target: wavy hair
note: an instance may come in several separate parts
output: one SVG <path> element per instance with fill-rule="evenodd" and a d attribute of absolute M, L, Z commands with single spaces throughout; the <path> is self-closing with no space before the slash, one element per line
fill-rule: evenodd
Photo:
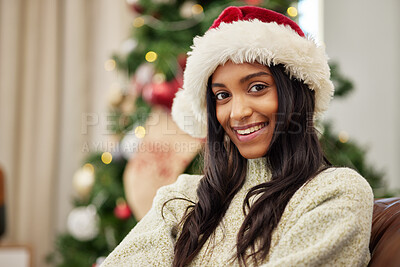
<path fill-rule="evenodd" d="M 289 78 L 282 65 L 269 67 L 276 84 L 278 96 L 278 111 L 273 136 L 266 155 L 267 166 L 271 171 L 272 177 L 270 181 L 253 187 L 247 194 L 244 200 L 243 207 L 245 217 L 237 236 L 236 253 L 231 260 L 238 260 L 239 264 L 246 266 L 251 260 L 256 265 L 268 255 L 270 249 L 272 233 L 278 224 L 286 206 L 293 195 L 301 186 L 331 165 L 323 154 L 313 122 L 315 99 L 314 93 L 301 81 Z M 204 176 L 201 180 L 197 189 L 198 202 L 189 206 L 186 213 L 181 222 L 182 229 L 175 245 L 173 267 L 182 267 L 190 263 L 198 253 L 208 239 L 213 237 L 214 232 L 224 216 L 235 194 L 240 190 L 246 178 L 247 160 L 241 156 L 235 145 L 230 141 L 227 145 L 224 141 L 224 131 L 216 116 L 216 100 L 209 85 L 207 91 L 208 133 L 204 159 Z M 257 195 L 256 201 L 250 205 L 249 199 Z"/>

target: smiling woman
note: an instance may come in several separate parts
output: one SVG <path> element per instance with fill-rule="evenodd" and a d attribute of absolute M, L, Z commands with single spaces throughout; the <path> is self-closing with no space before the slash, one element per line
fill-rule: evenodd
<path fill-rule="evenodd" d="M 251 63 L 236 64 L 229 60 L 226 64 L 219 66 L 213 74 L 211 88 L 216 100 L 216 114 L 218 122 L 221 124 L 226 134 L 236 146 L 243 157 L 249 159 L 262 157 L 266 154 L 274 132 L 276 118 L 275 117 L 278 110 L 278 97 L 276 85 L 268 67 L 256 63 L 250 64 Z"/>
<path fill-rule="evenodd" d="M 181 175 L 176 183 L 159 189 L 150 211 L 106 260 L 102 266 L 265 266 L 366 266 L 370 258 L 368 247 L 371 227 L 373 200 L 372 190 L 364 178 L 352 169 L 333 167 L 325 157 L 320 145 L 314 123 L 315 119 L 325 111 L 333 94 L 333 87 L 325 53 L 313 40 L 306 38 L 297 24 L 281 14 L 257 7 L 228 7 L 203 36 L 195 38 L 185 69 L 183 90 L 178 92 L 172 108 L 172 116 L 180 128 L 195 137 L 206 138 L 204 176 Z"/>

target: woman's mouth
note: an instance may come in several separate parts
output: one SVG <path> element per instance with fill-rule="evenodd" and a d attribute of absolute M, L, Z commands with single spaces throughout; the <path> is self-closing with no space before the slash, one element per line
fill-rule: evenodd
<path fill-rule="evenodd" d="M 254 126 L 251 127 L 246 129 L 240 130 L 236 130 L 237 133 L 241 135 L 246 135 L 250 134 L 259 130 L 265 126 L 265 123 L 261 123 L 261 124 Z"/>
<path fill-rule="evenodd" d="M 265 127 L 269 125 L 269 122 L 264 122 L 255 125 L 242 127 L 235 127 L 234 130 L 239 141 L 249 141 L 259 135 L 259 134 Z"/>

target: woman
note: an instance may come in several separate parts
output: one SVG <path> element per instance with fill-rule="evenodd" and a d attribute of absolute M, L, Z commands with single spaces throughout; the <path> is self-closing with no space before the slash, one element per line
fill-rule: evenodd
<path fill-rule="evenodd" d="M 220 16 L 204 36 L 195 38 L 184 75 L 184 89 L 177 93 L 172 111 L 173 118 L 183 130 L 196 137 L 207 137 L 204 176 L 181 175 L 175 184 L 160 188 L 149 212 L 105 261 L 103 266 L 322 266 L 367 266 L 370 257 L 368 247 L 372 217 L 373 197 L 370 186 L 356 171 L 346 168 L 333 168 L 323 155 L 313 123 L 326 109 L 333 94 L 333 87 L 324 51 L 311 40 L 306 38 L 297 24 L 280 14 L 258 7 L 228 7 Z"/>

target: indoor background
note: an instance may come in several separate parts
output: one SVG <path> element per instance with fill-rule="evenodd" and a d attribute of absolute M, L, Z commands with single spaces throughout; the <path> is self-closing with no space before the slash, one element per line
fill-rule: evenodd
<path fill-rule="evenodd" d="M 56 233 L 65 231 L 68 213 L 72 210 L 73 185 L 72 178 L 87 154 L 87 149 L 107 149 L 107 112 L 111 85 L 121 79 L 121 74 L 115 71 L 107 71 L 104 65 L 113 53 L 121 49 L 121 44 L 128 38 L 134 15 L 127 7 L 126 0 L 0 0 L 0 163 L 5 176 L 5 200 L 7 224 L 7 231 L 1 238 L 1 244 L 28 245 L 32 248 L 34 266 L 44 266 L 43 256 L 52 250 Z M 400 186 L 400 107 L 400 87 L 398 80 L 400 73 L 400 2 L 396 0 L 375 1 L 371 0 L 319 0 L 319 25 L 329 57 L 339 64 L 341 72 L 353 82 L 355 89 L 349 96 L 337 102 L 333 101 L 326 117 L 334 122 L 334 129 L 367 149 L 367 160 L 376 168 L 385 172 L 385 180 L 389 189 L 397 193 Z M 86 119 L 97 115 L 98 120 L 88 126 Z"/>

